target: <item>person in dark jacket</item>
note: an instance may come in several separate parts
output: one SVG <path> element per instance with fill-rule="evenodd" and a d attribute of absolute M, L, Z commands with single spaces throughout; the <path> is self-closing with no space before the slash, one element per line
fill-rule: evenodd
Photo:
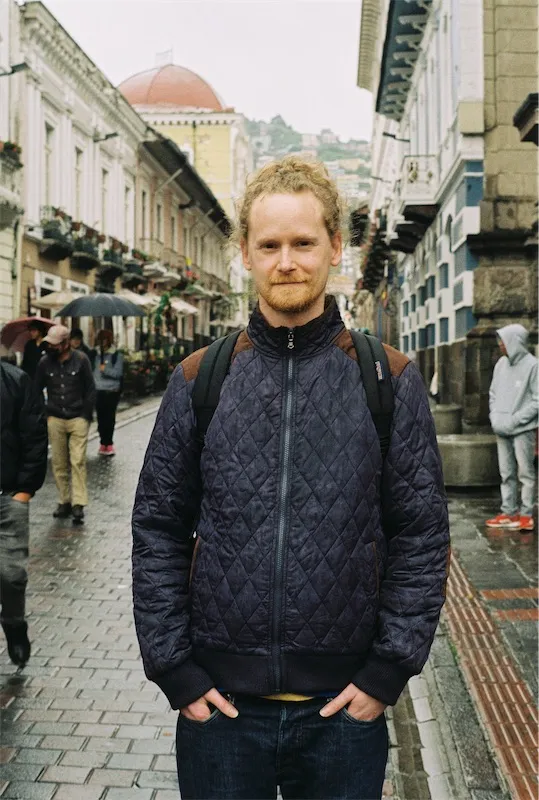
<path fill-rule="evenodd" d="M 73 328 L 70 333 L 70 342 L 72 350 L 77 350 L 83 353 L 90 359 L 92 350 L 85 344 L 83 332 L 80 328 Z"/>
<path fill-rule="evenodd" d="M 30 377 L 34 379 L 39 362 L 47 350 L 47 345 L 44 341 L 48 327 L 42 322 L 38 320 L 31 320 L 28 325 L 28 329 L 30 333 L 30 340 L 25 344 L 21 369 Z"/>
<path fill-rule="evenodd" d="M 31 649 L 25 617 L 25 603 L 29 538 L 29 504 L 32 497 L 41 487 L 45 479 L 47 464 L 47 429 L 43 398 L 28 375 L 18 368 L 0 361 L 1 450 L 0 455 L 0 589 L 1 623 L 6 637 L 9 657 L 14 664 L 22 668 L 30 658 Z"/>
<path fill-rule="evenodd" d="M 420 672 L 427 658 L 444 600 L 449 558 L 448 512 L 436 437 L 422 376 L 403 354 L 386 346 L 395 400 L 390 445 L 384 461 L 351 338 L 342 321 L 335 299 L 325 295 L 330 268 L 341 263 L 341 214 L 338 193 L 323 166 L 291 157 L 265 166 L 249 183 L 240 209 L 238 231 L 245 266 L 251 273 L 260 300 L 238 342 L 201 450 L 193 413 L 192 391 L 204 350 L 192 354 L 178 366 L 167 388 L 146 453 L 133 509 L 133 586 L 135 622 L 146 675 L 163 690 L 177 715 L 177 760 L 180 794 L 186 798 L 275 798 L 279 784 L 284 798 L 381 798 L 388 748 L 384 708 L 395 703 L 410 677 Z"/>
<path fill-rule="evenodd" d="M 115 456 L 115 451 L 113 441 L 116 418 L 116 412 L 121 393 L 124 362 L 122 353 L 116 350 L 113 345 L 114 337 L 113 331 L 104 329 L 99 331 L 96 337 L 97 349 L 91 351 L 90 357 L 97 392 L 96 407 L 98 430 L 100 438 L 99 455 L 108 456 Z"/>
<path fill-rule="evenodd" d="M 82 524 L 84 517 L 84 509 L 87 504 L 86 456 L 89 425 L 92 419 L 96 392 L 89 359 L 82 353 L 71 349 L 68 329 L 61 325 L 51 326 L 45 339 L 49 346 L 48 354 L 38 365 L 36 380 L 38 387 L 47 391 L 47 417 L 51 451 L 53 473 L 60 497 L 60 501 L 53 515 L 58 518 L 66 518 L 72 514 L 74 524 Z M 71 470 L 71 489 L 69 479 Z"/>

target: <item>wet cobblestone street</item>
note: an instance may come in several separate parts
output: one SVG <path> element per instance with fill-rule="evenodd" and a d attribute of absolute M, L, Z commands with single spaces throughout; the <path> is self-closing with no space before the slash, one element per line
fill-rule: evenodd
<path fill-rule="evenodd" d="M 58 498 L 50 470 L 45 485 L 32 502 L 28 618 L 33 654 L 27 667 L 18 675 L 0 638 L 0 706 L 2 717 L 0 748 L 0 798 L 31 800 L 174 800 L 179 798 L 174 756 L 176 716 L 162 693 L 144 678 L 132 615 L 130 567 L 131 538 L 130 519 L 134 491 L 158 401 L 156 397 L 133 413 L 125 412 L 116 433 L 117 457 L 98 458 L 95 438 L 88 447 L 89 506 L 83 528 L 51 518 Z M 481 496 L 457 495 L 450 496 L 454 562 L 443 619 L 424 675 L 411 681 L 395 709 L 388 711 L 391 752 L 383 796 L 403 800 L 501 800 L 534 797 L 536 711 L 532 696 L 536 691 L 537 552 L 535 535 L 485 531 L 483 521 L 497 506 L 495 492 Z"/>

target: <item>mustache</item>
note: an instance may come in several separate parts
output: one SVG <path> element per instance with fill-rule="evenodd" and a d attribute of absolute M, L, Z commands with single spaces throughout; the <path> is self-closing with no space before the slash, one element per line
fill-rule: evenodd
<path fill-rule="evenodd" d="M 272 286 L 289 284 L 302 283 L 306 283 L 306 278 L 302 277 L 298 279 L 296 278 L 288 277 L 282 280 L 270 279 L 270 285 Z"/>

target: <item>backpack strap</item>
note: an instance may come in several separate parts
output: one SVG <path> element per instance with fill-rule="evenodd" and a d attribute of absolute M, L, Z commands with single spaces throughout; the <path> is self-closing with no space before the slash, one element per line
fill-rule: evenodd
<path fill-rule="evenodd" d="M 229 370 L 233 352 L 241 331 L 237 331 L 213 342 L 208 348 L 202 359 L 195 381 L 192 396 L 192 404 L 196 420 L 197 438 L 202 447 L 204 443 L 205 436 L 218 404 L 223 383 Z"/>
<path fill-rule="evenodd" d="M 368 407 L 378 434 L 383 460 L 387 454 L 389 448 L 392 419 L 394 407 L 394 400 L 389 363 L 385 349 L 378 338 L 358 331 L 350 331 L 356 352 L 366 394 Z"/>

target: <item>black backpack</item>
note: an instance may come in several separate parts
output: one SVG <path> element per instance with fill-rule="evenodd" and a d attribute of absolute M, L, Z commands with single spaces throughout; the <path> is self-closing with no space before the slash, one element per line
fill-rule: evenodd
<path fill-rule="evenodd" d="M 384 459 L 389 448 L 394 401 L 389 364 L 386 353 L 379 338 L 356 331 L 350 331 L 354 345 L 365 388 L 368 406 L 378 434 L 382 455 Z M 234 348 L 241 331 L 237 331 L 212 343 L 202 359 L 193 389 L 192 402 L 197 424 L 197 436 L 199 443 L 203 446 L 206 432 L 219 402 L 221 388 L 229 369 Z"/>

